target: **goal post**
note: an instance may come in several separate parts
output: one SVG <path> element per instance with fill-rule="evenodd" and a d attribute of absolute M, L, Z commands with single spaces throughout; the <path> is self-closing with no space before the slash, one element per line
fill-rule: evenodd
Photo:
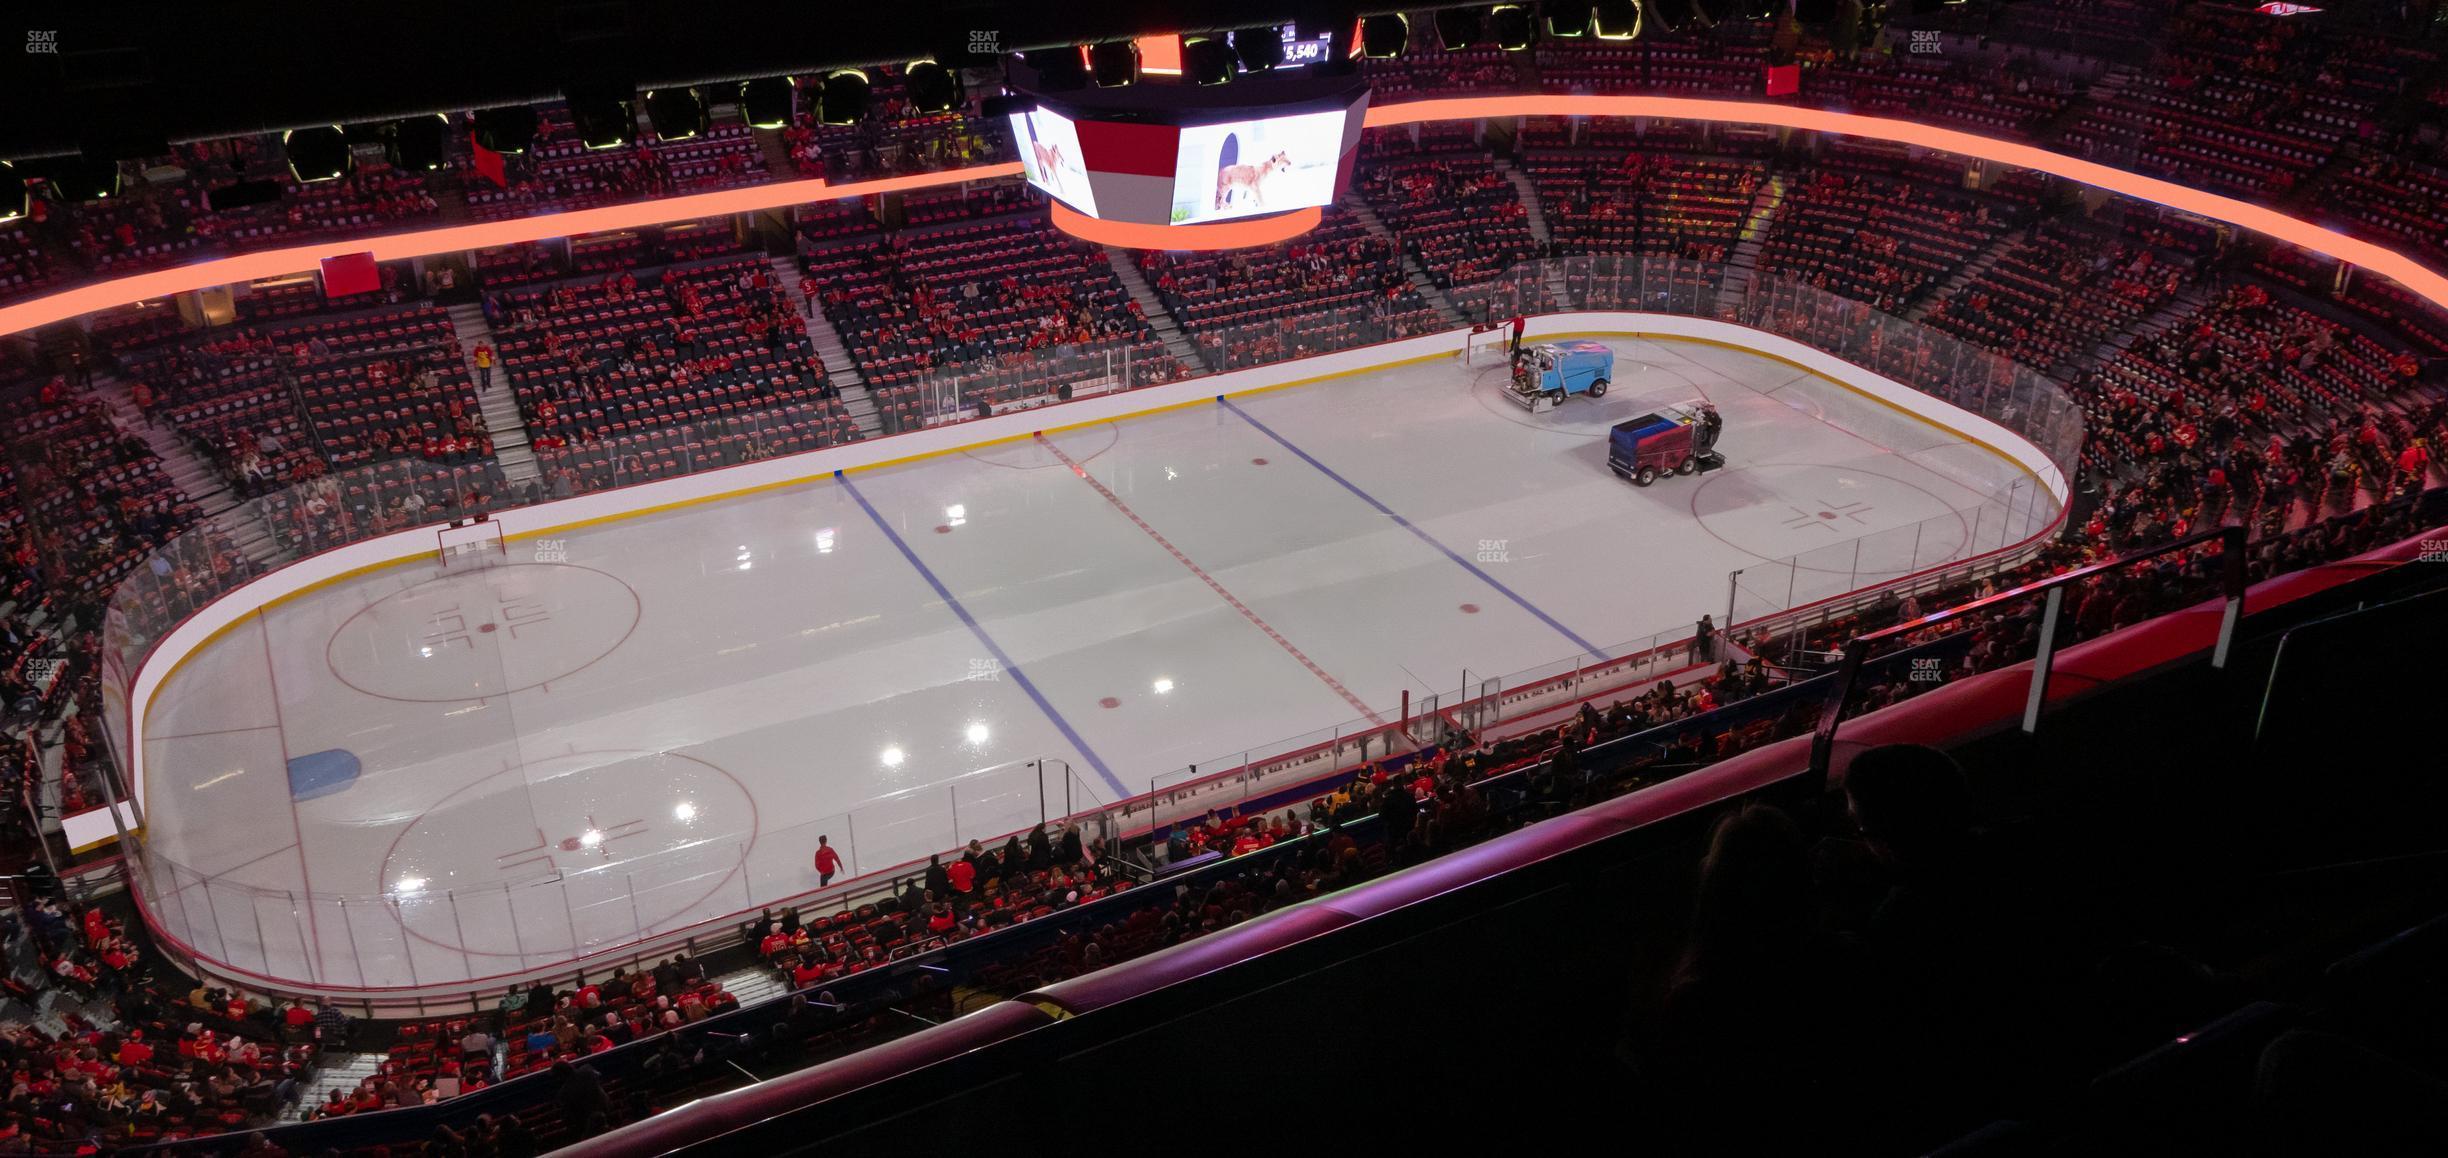
<path fill-rule="evenodd" d="M 507 550 L 500 524 L 481 514 L 471 519 L 456 520 L 437 528 L 437 559 L 444 570 L 463 570 L 494 566 L 507 560 Z"/>
<path fill-rule="evenodd" d="M 1461 355 L 1466 365 L 1475 368 L 1509 365 L 1510 359 L 1510 328 L 1505 325 L 1474 326 L 1465 333 Z"/>

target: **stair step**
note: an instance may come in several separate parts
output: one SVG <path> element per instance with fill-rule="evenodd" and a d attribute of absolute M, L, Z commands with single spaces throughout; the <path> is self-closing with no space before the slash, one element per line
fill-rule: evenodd
<path fill-rule="evenodd" d="M 1184 333 L 1128 251 L 1106 245 L 1103 250 L 1108 262 L 1150 326 L 1170 354 L 1186 366 L 1196 366 L 1204 364 L 1195 346 Z"/>

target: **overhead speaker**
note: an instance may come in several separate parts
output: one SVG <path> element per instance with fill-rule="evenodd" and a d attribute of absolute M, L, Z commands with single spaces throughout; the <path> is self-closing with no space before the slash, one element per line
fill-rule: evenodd
<path fill-rule="evenodd" d="M 1591 4 L 1585 1 L 1578 3 L 1565 2 L 1559 3 L 1551 1 L 1541 6 L 1549 36 L 1559 38 L 1580 38 L 1588 33 L 1591 16 Z"/>
<path fill-rule="evenodd" d="M 1485 12 L 1474 8 L 1446 8 L 1434 12 L 1433 19 L 1442 49 L 1449 51 L 1456 51 L 1468 48 L 1480 42 L 1485 33 Z"/>
<path fill-rule="evenodd" d="M 342 130 L 337 126 L 325 126 L 290 131 L 283 134 L 283 142 L 292 174 L 300 184 L 335 180 L 346 175 L 350 167 L 351 155 Z"/>
<path fill-rule="evenodd" d="M 819 122 L 829 125 L 849 125 L 858 122 L 867 112 L 871 87 L 865 72 L 855 69 L 838 69 L 825 76 L 819 99 Z"/>
<path fill-rule="evenodd" d="M 1316 67 L 1315 72 L 1321 75 L 1345 75 L 1358 73 L 1361 55 L 1360 30 L 1361 20 L 1357 17 L 1335 22 L 1328 32 L 1328 59 Z M 1301 25 L 1303 36 L 1307 39 L 1307 26 Z"/>
<path fill-rule="evenodd" d="M 913 107 L 919 112 L 931 114 L 945 113 L 961 106 L 965 99 L 964 86 L 958 71 L 930 58 L 911 62 L 905 70 L 905 80 Z"/>
<path fill-rule="evenodd" d="M 1224 39 L 1213 37 L 1186 37 L 1183 49 L 1184 72 L 1194 83 L 1202 86 L 1229 83 L 1236 70 L 1236 59 L 1230 44 Z"/>
<path fill-rule="evenodd" d="M 1038 88 L 1050 92 L 1074 91 L 1085 87 L 1088 82 L 1087 68 L 1079 48 L 1072 46 L 1028 51 L 1021 55 L 1024 61 L 1038 76 Z"/>
<path fill-rule="evenodd" d="M 441 169 L 446 162 L 445 143 L 450 126 L 449 119 L 440 113 L 405 118 L 390 125 L 382 136 L 386 157 L 395 168 L 410 172 L 429 172 Z"/>
<path fill-rule="evenodd" d="M 574 84 L 565 90 L 566 102 L 581 143 L 589 150 L 605 150 L 626 147 L 636 140 L 634 87 L 625 83 L 596 81 Z"/>
<path fill-rule="evenodd" d="M 531 146 L 537 131 L 538 119 L 534 109 L 526 105 L 478 110 L 474 115 L 474 132 L 477 143 L 494 152 L 505 154 L 522 154 Z"/>
<path fill-rule="evenodd" d="M 1369 58 L 1385 59 L 1400 56 L 1407 46 L 1408 18 L 1399 12 L 1366 17 L 1361 23 L 1361 36 L 1363 55 Z"/>
<path fill-rule="evenodd" d="M 1230 36 L 1235 56 L 1244 72 L 1266 72 L 1280 66 L 1283 60 L 1282 33 L 1280 27 L 1261 26 L 1235 30 Z"/>
<path fill-rule="evenodd" d="M 44 165 L 41 171 L 56 198 L 66 204 L 109 199 L 119 194 L 121 186 L 121 169 L 117 162 L 95 160 L 80 156 L 59 158 Z"/>
<path fill-rule="evenodd" d="M 1506 51 L 1521 51 L 1530 48 L 1534 40 L 1536 22 L 1530 10 L 1518 4 L 1500 4 L 1490 10 L 1487 20 L 1487 36 L 1499 48 Z"/>
<path fill-rule="evenodd" d="M 0 222 L 10 222 L 26 217 L 30 210 L 30 201 L 25 180 L 8 162 L 0 161 Z"/>
<path fill-rule="evenodd" d="M 709 109 L 701 91 L 692 87 L 648 90 L 645 100 L 648 119 L 657 138 L 664 141 L 684 141 L 703 135 L 711 129 Z"/>
<path fill-rule="evenodd" d="M 1643 23 L 1643 6 L 1635 0 L 1599 0 L 1593 5 L 1592 28 L 1594 35 L 1602 39 L 1629 40 L 1637 38 L 1641 34 Z"/>
<path fill-rule="evenodd" d="M 752 79 L 741 84 L 739 105 L 744 122 L 755 129 L 776 129 L 788 127 L 794 115 L 795 78 L 785 76 Z"/>
<path fill-rule="evenodd" d="M 1095 86 L 1103 88 L 1125 87 L 1137 82 L 1140 70 L 1139 54 L 1135 42 L 1124 40 L 1100 42 L 1090 47 L 1089 54 L 1089 71 Z"/>

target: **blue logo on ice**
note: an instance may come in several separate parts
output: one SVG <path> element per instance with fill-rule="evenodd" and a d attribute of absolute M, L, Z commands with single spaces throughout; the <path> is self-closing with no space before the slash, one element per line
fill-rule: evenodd
<path fill-rule="evenodd" d="M 359 757 L 353 752 L 343 749 L 332 749 L 293 757 L 288 761 L 287 768 L 293 801 L 304 802 L 340 792 L 353 785 L 361 769 Z"/>

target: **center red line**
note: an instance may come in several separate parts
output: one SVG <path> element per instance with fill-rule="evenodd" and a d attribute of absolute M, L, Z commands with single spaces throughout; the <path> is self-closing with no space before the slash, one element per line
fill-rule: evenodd
<path fill-rule="evenodd" d="M 1116 494 L 1089 474 L 1082 465 L 1040 434 L 1035 439 L 1193 575 L 1202 581 L 1220 598 L 1373 724 L 1381 726 L 1388 722 L 1310 658 L 1147 522 Z"/>

